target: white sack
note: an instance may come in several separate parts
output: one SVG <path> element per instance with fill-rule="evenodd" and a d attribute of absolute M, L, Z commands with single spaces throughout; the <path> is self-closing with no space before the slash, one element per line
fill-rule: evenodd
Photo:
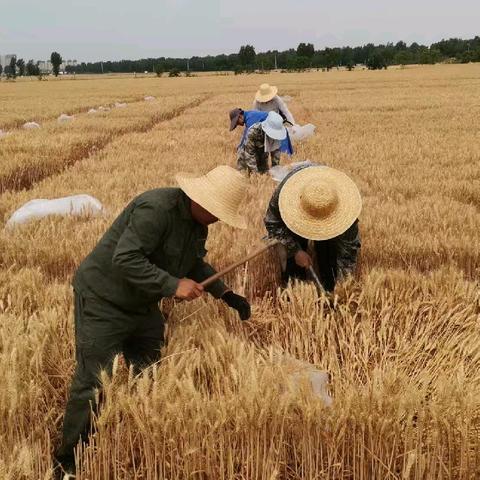
<path fill-rule="evenodd" d="M 72 116 L 71 116 L 62 113 L 57 119 L 57 122 L 60 123 L 64 123 L 72 121 L 74 118 L 73 114 Z"/>
<path fill-rule="evenodd" d="M 89 109 L 87 113 L 89 114 L 93 114 L 97 113 L 97 110 L 93 108 Z"/>
<path fill-rule="evenodd" d="M 146 101 L 151 101 L 155 100 L 155 97 L 153 96 L 145 96 L 144 99 Z"/>
<path fill-rule="evenodd" d="M 116 108 L 124 108 L 128 105 L 125 103 L 116 102 L 115 105 Z"/>
<path fill-rule="evenodd" d="M 37 199 L 29 201 L 20 208 L 14 212 L 6 224 L 7 228 L 22 224 L 32 220 L 42 218 L 51 215 L 77 215 L 88 214 L 96 216 L 102 213 L 103 207 L 100 201 L 90 195 L 84 194 L 80 194 L 56 199 Z"/>
<path fill-rule="evenodd" d="M 287 165 L 278 165 L 273 167 L 268 171 L 274 181 L 279 183 L 289 174 L 291 170 L 299 166 L 306 165 L 311 165 L 314 163 L 309 160 L 297 162 Z"/>
<path fill-rule="evenodd" d="M 303 389 L 307 389 L 322 401 L 328 407 L 332 406 L 333 400 L 328 391 L 329 381 L 329 373 L 319 370 L 313 365 L 307 362 L 303 361 L 284 353 L 275 355 L 274 359 L 275 363 L 280 364 L 287 375 L 287 383 L 286 387 L 292 392 L 297 393 Z"/>
<path fill-rule="evenodd" d="M 23 126 L 24 129 L 36 129 L 40 128 L 40 125 L 38 123 L 34 122 L 26 122 Z"/>
<path fill-rule="evenodd" d="M 290 138 L 294 141 L 301 141 L 313 136 L 316 127 L 312 124 L 307 124 L 303 126 L 295 124 L 290 129 Z"/>

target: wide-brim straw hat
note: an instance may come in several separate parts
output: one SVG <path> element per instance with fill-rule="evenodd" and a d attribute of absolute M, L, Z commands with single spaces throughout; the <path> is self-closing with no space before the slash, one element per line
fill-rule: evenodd
<path fill-rule="evenodd" d="M 263 131 L 271 138 L 278 141 L 284 140 L 287 136 L 287 131 L 283 123 L 283 118 L 277 113 L 273 111 L 268 113 L 267 118 L 261 123 Z"/>
<path fill-rule="evenodd" d="M 244 176 L 238 171 L 228 166 L 222 165 L 215 168 L 203 176 L 197 177 L 184 173 L 177 174 L 175 178 L 181 188 L 187 196 L 220 220 L 235 228 L 245 229 L 247 225 L 244 217 L 239 214 L 239 208 L 246 194 L 248 182 Z"/>
<path fill-rule="evenodd" d="M 256 93 L 255 98 L 257 102 L 263 103 L 267 102 L 271 100 L 277 95 L 278 89 L 276 86 L 272 86 L 266 83 L 261 85 L 260 85 L 259 89 Z"/>
<path fill-rule="evenodd" d="M 301 237 L 312 240 L 327 240 L 338 236 L 345 232 L 355 221 L 361 212 L 362 204 L 361 196 L 358 188 L 351 178 L 341 171 L 329 167 L 317 166 L 303 169 L 292 175 L 284 184 L 279 194 L 279 207 L 281 217 L 290 230 Z"/>

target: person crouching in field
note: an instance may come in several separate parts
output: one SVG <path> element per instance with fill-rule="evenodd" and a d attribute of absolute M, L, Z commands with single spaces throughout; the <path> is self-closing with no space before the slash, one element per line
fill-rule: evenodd
<path fill-rule="evenodd" d="M 237 151 L 241 149 L 244 144 L 247 137 L 248 131 L 254 124 L 265 121 L 268 116 L 268 112 L 252 110 L 248 111 L 243 110 L 240 108 L 235 108 L 229 112 L 230 122 L 230 131 L 232 131 L 238 126 L 245 126 L 240 143 L 237 148 Z M 282 152 L 291 156 L 294 153 L 292 144 L 287 130 L 287 137 L 281 141 L 279 149 L 274 151 L 270 152 L 272 167 L 280 164 L 280 157 Z"/>
<path fill-rule="evenodd" d="M 246 179 L 238 172 L 229 166 L 219 166 L 202 177 L 194 178 L 177 175 L 180 188 L 160 188 L 148 191 L 135 198 L 116 219 L 93 250 L 80 265 L 74 277 L 76 366 L 64 419 L 62 443 L 55 457 L 58 475 L 75 472 L 74 450 L 79 440 L 86 441 L 90 427 L 91 407 L 95 408 L 95 389 L 100 387 L 99 374 L 102 369 L 110 373 L 115 354 L 121 353 L 137 375 L 143 368 L 159 361 L 164 332 L 164 317 L 157 304 L 162 298 L 171 297 L 189 301 L 199 297 L 205 292 L 201 282 L 215 273 L 214 269 L 204 261 L 208 225 L 220 220 L 234 227 L 246 228 L 245 219 L 237 212 L 246 192 Z M 232 292 L 220 279 L 204 289 L 237 311 L 242 321 L 250 318 L 250 305 L 246 299 Z"/>
<path fill-rule="evenodd" d="M 253 124 L 247 131 L 245 139 L 242 145 L 238 148 L 237 164 L 237 168 L 242 171 L 246 170 L 249 174 L 254 173 L 258 173 L 262 174 L 268 171 L 268 157 L 271 152 L 277 152 L 279 161 L 281 141 L 285 140 L 287 136 L 287 131 L 283 124 L 283 120 L 281 116 L 274 112 L 270 112 L 264 121 Z"/>
<path fill-rule="evenodd" d="M 358 225 L 358 219 L 362 204 L 360 193 L 354 182 L 344 173 L 332 168 L 315 164 L 307 164 L 295 168 L 284 178 L 275 191 L 270 201 L 264 221 L 269 237 L 280 241 L 279 253 L 282 262 L 283 280 L 286 284 L 290 278 L 305 280 L 308 267 L 317 267 L 320 281 L 326 292 L 333 292 L 337 280 L 352 273 L 356 265 L 358 253 L 361 246 Z M 307 251 L 309 240 L 313 242 L 317 266 Z"/>

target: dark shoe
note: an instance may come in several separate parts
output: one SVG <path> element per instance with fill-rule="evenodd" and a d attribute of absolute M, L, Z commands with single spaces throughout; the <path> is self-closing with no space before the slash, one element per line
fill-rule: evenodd
<path fill-rule="evenodd" d="M 54 458 L 53 463 L 54 464 L 53 477 L 54 480 L 70 480 L 75 478 L 76 471 L 74 458 Z"/>

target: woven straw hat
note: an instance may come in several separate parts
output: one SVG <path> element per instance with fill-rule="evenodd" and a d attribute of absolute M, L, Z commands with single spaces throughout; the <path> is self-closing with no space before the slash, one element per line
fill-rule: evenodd
<path fill-rule="evenodd" d="M 353 180 L 341 171 L 328 167 L 322 167 L 317 166 L 303 169 L 292 175 L 284 184 L 279 194 L 279 207 L 281 217 L 290 230 L 301 237 L 312 240 L 327 240 L 335 237 L 345 232 L 359 216 L 362 206 L 362 202 L 359 190 Z"/>
<path fill-rule="evenodd" d="M 228 166 L 222 165 L 215 168 L 206 174 L 200 177 L 195 177 L 180 173 L 174 177 L 185 194 L 190 198 L 220 220 L 235 228 L 246 229 L 246 221 L 244 217 L 240 215 L 238 211 L 241 203 L 245 196 L 247 187 L 247 179 L 238 171 Z"/>
<path fill-rule="evenodd" d="M 256 101 L 260 102 L 261 103 L 267 102 L 271 100 L 277 95 L 278 89 L 278 88 L 274 86 L 270 86 L 270 85 L 266 83 L 261 85 L 255 96 Z"/>

